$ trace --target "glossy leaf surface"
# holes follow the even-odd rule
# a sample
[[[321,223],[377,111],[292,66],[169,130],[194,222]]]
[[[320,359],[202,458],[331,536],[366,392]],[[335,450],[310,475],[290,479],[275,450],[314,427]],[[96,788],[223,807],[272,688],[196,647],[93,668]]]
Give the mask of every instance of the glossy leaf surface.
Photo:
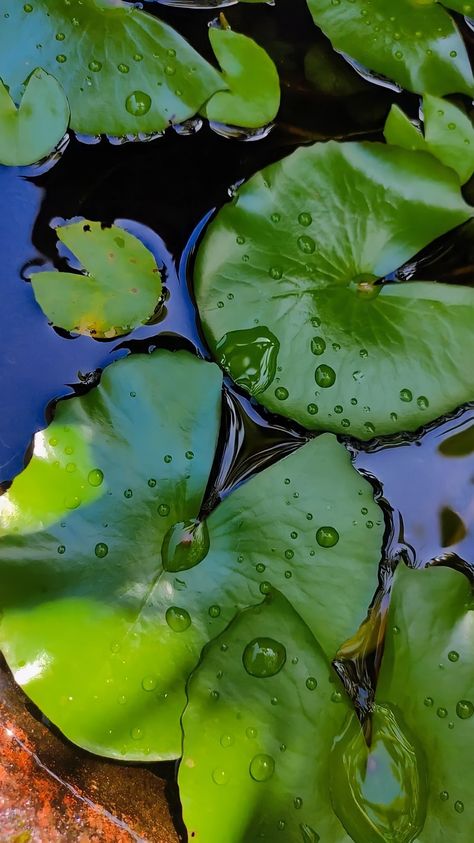
[[[433,568],[417,571],[400,566],[397,572],[389,617],[387,638],[377,694],[378,702],[395,706],[403,713],[407,726],[417,735],[426,759],[428,787],[427,816],[425,825],[415,840],[425,843],[447,839],[464,843],[470,840],[473,824],[471,760],[474,743],[473,605],[471,587],[464,575],[448,568]]]
[[[205,649],[201,665],[191,678],[188,688],[189,702],[183,717],[184,751],[179,773],[179,781],[184,817],[190,837],[198,843],[221,843],[224,835],[227,843],[240,843],[261,840],[295,843],[324,840],[334,843],[346,843],[350,840],[332,810],[329,783],[330,754],[334,736],[341,730],[349,709],[348,702],[324,654],[306,626],[281,594],[273,592],[262,605],[242,612],[225,632]],[[285,662],[277,672],[264,676],[248,672],[256,667],[249,659],[249,649],[253,652],[260,646],[267,658],[272,649],[284,654]]]
[[[208,30],[212,48],[223,70],[223,78],[229,90],[215,93],[201,111],[209,120],[249,128],[261,127],[273,120],[278,111],[280,102],[280,89],[278,73],[273,62],[265,50],[252,39],[231,30],[212,27]]]
[[[195,271],[196,295],[205,333],[215,357],[234,380],[270,410],[290,418],[307,427],[349,433],[363,439],[406,429],[412,430],[471,399],[473,387],[472,367],[466,364],[466,348],[472,349],[473,289],[431,283],[373,284],[392,272],[437,237],[472,216],[472,209],[464,203],[456,175],[429,156],[377,144],[328,143],[302,149],[251,177],[211,223],[198,254]]]
[[[459,0],[447,0],[444,5],[432,0],[377,0],[308,0],[308,5],[316,23],[330,39],[335,49],[352,57],[366,67],[398,83],[404,88],[421,94],[428,93],[440,96],[452,93],[474,94],[474,81],[466,47],[454,20],[445,7],[469,15],[472,5]]]
[[[329,659],[364,618],[375,588],[383,533],[382,514],[374,502],[372,488],[352,467],[348,451],[330,434],[317,438],[238,488],[203,522],[198,520],[218,437],[221,381],[218,368],[186,354],[159,351],[150,356],[136,355],[107,367],[97,390],[59,405],[52,425],[36,436],[33,459],[0,501],[0,602],[3,613],[0,644],[17,681],[55,724],[73,741],[101,754],[132,759],[178,757],[181,752],[180,717],[185,704],[185,682],[199,660],[202,647],[229,624],[238,609],[260,602],[273,584],[282,591],[317,636]],[[350,581],[351,601],[345,598]]]
[[[423,150],[431,153],[447,166],[456,171],[462,184],[469,180],[474,171],[474,128],[471,121],[463,111],[449,102],[434,96],[426,95],[423,99],[423,106],[425,129],[424,137],[397,106],[393,105],[389,114],[384,131],[387,142],[411,149]]]
[[[14,166],[28,165],[37,162],[52,152],[67,131],[69,120],[69,105],[63,89],[56,79],[38,67],[28,79],[25,90],[18,108],[0,78],[0,164]]]
[[[83,274],[49,271],[32,274],[31,279],[36,299],[48,318],[54,325],[70,331],[101,337],[112,337],[126,333],[152,316],[161,295],[161,278],[154,256],[137,238],[118,226],[105,227],[98,222],[83,220],[55,229],[59,239],[79,260],[87,273]]]
[[[0,30],[0,76],[16,99],[33,66],[39,63],[59,80],[70,102],[72,128],[80,133],[118,135],[160,131],[193,116],[212,94],[224,86],[219,74],[173,29],[156,18],[120,0],[39,0],[25,4],[12,0],[6,0],[2,7],[2,20]]]

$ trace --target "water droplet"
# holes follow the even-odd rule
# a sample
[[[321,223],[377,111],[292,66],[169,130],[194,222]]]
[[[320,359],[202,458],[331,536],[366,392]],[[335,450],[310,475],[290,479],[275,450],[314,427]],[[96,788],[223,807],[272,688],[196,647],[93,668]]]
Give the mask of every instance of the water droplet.
[[[254,728],[250,727],[246,729],[246,734],[247,738],[251,740],[255,740],[257,738],[258,734],[257,730]]]
[[[27,3],[25,4],[24,4],[23,8],[26,13],[29,13],[33,11],[33,7],[31,4]]]
[[[251,395],[255,396],[266,390],[271,384],[275,377],[280,344],[275,335],[262,325],[256,328],[230,332],[224,335],[217,345],[218,358],[221,365],[238,385],[243,386]]]
[[[234,740],[233,736],[229,734],[223,734],[220,739],[220,743],[223,748],[227,748],[233,745],[235,741]]]
[[[150,488],[154,488],[156,485],[156,479],[152,478],[151,477],[148,481],[148,485]]]
[[[123,694],[118,697],[117,701],[119,705],[125,705],[127,702],[127,697]]]
[[[283,387],[279,387],[275,389],[275,397],[279,400],[283,401],[287,399],[289,397],[289,393],[287,389]]]
[[[61,64],[66,62],[67,60],[67,59],[66,55],[62,54],[58,54],[56,57],[56,61]]]
[[[249,769],[251,777],[258,782],[264,782],[269,780],[274,775],[275,765],[274,759],[270,756],[265,754],[258,754],[252,760]]]
[[[443,707],[439,707],[436,712],[438,717],[442,719],[446,718],[447,714],[448,714],[447,709]]]
[[[142,729],[138,727],[133,727],[130,733],[133,740],[138,740],[142,739],[143,735],[143,731]]]
[[[58,32],[55,37],[57,41],[64,41],[65,39],[65,34],[62,32]]]
[[[457,717],[463,720],[466,720],[472,717],[474,713],[474,706],[472,702],[468,700],[461,700],[457,703],[456,710]]]
[[[432,707],[434,701],[432,697],[427,696],[424,700],[424,705],[427,707]]]
[[[172,462],[172,456],[168,454],[164,456],[164,461],[167,465],[168,464]]]
[[[215,618],[219,617],[221,613],[221,608],[217,605],[214,605],[210,606],[208,611],[209,615],[211,618]]]
[[[242,656],[243,664],[247,673],[258,678],[266,678],[276,675],[283,667],[286,661],[286,649],[283,644],[271,638],[263,637],[259,637],[254,639],[246,646]]]
[[[166,615],[166,621],[169,627],[175,632],[183,632],[187,630],[191,624],[191,618],[189,614],[185,609],[174,606],[167,608]]]
[[[274,223],[279,223],[281,219],[281,215],[278,213],[273,213],[271,216],[271,221]]]
[[[295,797],[294,802],[294,808],[298,810],[302,808],[303,804],[303,799],[300,797]]]
[[[445,790],[440,793],[439,797],[441,801],[448,801],[449,799],[449,793]]]
[[[225,785],[229,781],[229,777],[227,773],[224,769],[220,768],[213,769],[212,778],[215,784],[220,786]]]
[[[407,403],[412,401],[413,397],[413,396],[412,392],[408,389],[402,389],[400,392],[400,400]]]
[[[322,337],[316,336],[311,339],[311,350],[314,355],[319,356],[325,352],[326,348],[326,342]]]
[[[63,555],[65,553],[66,549],[67,548],[63,545],[59,545],[57,548],[57,552],[59,555]]]
[[[157,677],[150,675],[143,678],[142,683],[142,687],[145,692],[150,692],[156,689],[158,682]]]
[[[419,396],[417,400],[417,404],[420,409],[424,410],[428,409],[429,405],[429,400],[424,396]]]
[[[329,388],[333,386],[336,380],[336,373],[329,365],[323,364],[318,366],[315,372],[315,379],[317,384],[322,388]]]
[[[126,489],[123,494],[126,499],[131,499],[133,496],[133,491],[130,489]]]
[[[462,801],[459,800],[454,803],[454,808],[457,813],[463,813],[464,809],[464,805]]]
[[[81,499],[77,496],[74,496],[67,498],[65,502],[66,508],[69,509],[73,510],[79,507],[81,503]]]
[[[307,227],[311,225],[313,220],[311,214],[307,212],[302,212],[298,217],[298,221],[301,226]]]
[[[129,66],[124,63],[119,63],[118,66],[119,73],[120,72],[125,74],[129,72]]]
[[[266,581],[263,581],[260,585],[259,589],[262,594],[269,594],[271,590],[271,586],[270,582]]]
[[[185,458],[190,461],[194,459],[194,452],[190,450],[189,450],[185,452]]]
[[[448,653],[448,659],[452,662],[457,662],[459,659],[459,654],[458,652],[453,650]]]
[[[318,413],[318,409],[319,409],[317,405],[313,403],[309,403],[307,407],[307,412],[311,415],[315,415]]]
[[[334,691],[331,696],[331,701],[335,703],[339,703],[342,702],[342,695],[340,691]]]
[[[334,546],[338,543],[339,539],[339,533],[334,527],[330,526],[324,526],[319,528],[316,534],[316,540],[320,546],[326,548],[330,548]]]
[[[286,559],[291,560],[294,556],[294,551],[291,549],[286,549],[284,554]]]
[[[316,248],[316,244],[313,238],[307,235],[303,235],[298,238],[297,243],[299,249],[305,254],[313,254]]]
[[[307,689],[312,691],[316,689],[318,683],[315,677],[308,677],[305,684],[306,684]]]
[[[163,503],[158,506],[157,510],[158,514],[162,517],[165,517],[169,515],[170,509],[169,505]]]
[[[172,526],[165,535],[162,545],[162,562],[164,570],[171,572],[177,572],[191,569],[204,560],[209,551],[210,543],[207,522],[194,519],[184,522],[180,522]]]
[[[151,107],[152,101],[150,96],[146,93],[142,91],[135,91],[127,97],[125,105],[128,112],[134,116],[139,117],[147,114]]]
[[[108,554],[109,549],[107,544],[103,543],[104,542],[100,542],[96,544],[95,549],[95,553],[96,557],[101,558],[105,558]]]
[[[88,484],[94,487],[99,487],[103,482],[104,476],[103,472],[99,469],[94,469],[89,472],[88,477]]]

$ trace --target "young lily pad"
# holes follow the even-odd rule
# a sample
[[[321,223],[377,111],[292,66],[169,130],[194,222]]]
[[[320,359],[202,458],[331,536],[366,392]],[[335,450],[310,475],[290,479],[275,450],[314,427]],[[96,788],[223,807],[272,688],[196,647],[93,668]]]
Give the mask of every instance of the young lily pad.
[[[329,143],[305,148],[256,174],[219,213],[210,225],[197,256],[195,272],[196,295],[206,337],[217,360],[235,380],[269,409],[309,427],[349,433],[363,439],[420,426],[473,397],[474,372],[466,362],[466,348],[472,348],[473,289],[432,283],[372,284],[397,268],[438,236],[471,217],[474,211],[463,200],[456,175],[429,156],[377,144]]]
[[[289,843],[313,843],[326,840],[332,843],[349,843],[349,838],[332,810],[329,782],[330,754],[334,738],[341,730],[349,709],[348,702],[320,647],[305,624],[281,594],[273,592],[262,605],[242,612],[225,632],[205,649],[202,662],[188,684],[189,702],[183,717],[184,750],[179,772],[180,795],[189,838],[201,843],[244,843],[261,840]]]
[[[472,799],[471,760],[474,749],[474,617],[471,585],[461,573],[445,568],[434,568],[417,571],[400,566],[396,576],[387,630],[387,638],[376,700],[397,707],[411,731],[417,735],[425,755],[428,785],[427,816],[423,829],[415,839],[421,843],[429,843],[443,839],[469,843],[474,821],[474,807]]]
[[[18,683],[55,724],[73,741],[100,754],[131,759],[178,757],[181,753],[180,717],[186,703],[185,684],[207,642],[226,628],[238,610],[260,602],[273,585],[289,599],[331,659],[364,618],[375,588],[384,526],[370,486],[353,468],[347,450],[331,435],[320,436],[241,486],[221,503],[204,522],[199,518],[219,431],[222,374],[217,367],[186,354],[158,351],[150,356],[136,355],[107,367],[98,388],[59,405],[50,428],[36,436],[32,461],[0,500],[0,608],[3,612],[0,645]]]
[[[120,0],[35,0],[31,4],[7,0],[2,4],[2,24],[0,28],[0,75],[15,99],[19,98],[22,86],[34,66],[39,63],[60,81],[68,97],[71,109],[71,127],[78,132],[93,134],[107,133],[113,135],[159,131],[193,116],[211,95],[225,86],[221,77],[176,31],[156,18]]]
[[[273,62],[265,50],[249,37],[225,28],[210,27],[209,36],[212,48],[222,68],[224,81],[230,90],[215,93],[202,109],[202,113],[211,121],[249,128],[257,128],[265,125],[275,118],[280,104],[280,89],[278,73]]]
[[[330,39],[335,49],[347,54],[368,68],[395,81],[405,88],[421,94],[428,93],[440,96],[452,93],[463,93],[472,96],[474,91],[474,80],[466,48],[455,22],[447,10],[449,8],[468,15],[470,5],[460,0],[448,0],[442,5],[434,0],[397,0],[396,5],[390,0],[371,0],[369,5],[366,0],[308,0],[308,5],[315,22]]]
[[[474,128],[471,121],[461,109],[440,98],[426,95],[423,100],[425,136],[415,127],[398,106],[393,105],[389,114],[384,131],[387,142],[411,149],[423,150],[431,153],[447,166],[456,171],[462,183],[468,182],[474,171]]]
[[[31,280],[36,299],[48,318],[53,324],[66,330],[101,337],[114,337],[126,333],[152,316],[161,295],[161,278],[154,256],[138,239],[118,226],[103,227],[99,222],[84,220],[56,228],[60,241],[79,259],[87,274],[47,271],[33,274]]]
[[[12,166],[28,165],[40,160],[52,152],[63,137],[69,125],[69,105],[63,89],[56,79],[38,67],[28,80],[18,109],[4,85],[0,79],[0,164]]]

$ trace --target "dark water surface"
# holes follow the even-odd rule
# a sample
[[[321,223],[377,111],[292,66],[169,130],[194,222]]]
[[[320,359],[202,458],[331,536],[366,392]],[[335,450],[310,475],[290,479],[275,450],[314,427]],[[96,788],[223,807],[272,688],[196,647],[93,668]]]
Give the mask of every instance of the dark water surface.
[[[332,56],[326,41],[317,33],[303,2],[279,0],[277,7],[243,5],[224,9],[232,27],[255,36],[278,61],[284,98],[278,123],[267,138],[254,142],[225,138],[205,126],[188,137],[170,129],[165,136],[149,143],[112,144],[105,139],[95,145],[72,138],[54,166],[0,169],[0,388],[0,482],[5,488],[27,461],[32,437],[50,418],[56,401],[92,387],[107,364],[131,352],[147,352],[153,347],[187,348],[207,357],[191,292],[193,254],[208,217],[228,199],[231,187],[260,168],[288,153],[299,144],[322,139],[378,139],[391,103],[396,101],[416,117],[419,100],[361,80],[340,58],[334,69],[334,93],[305,78],[305,69]],[[415,435],[360,446],[348,439],[357,467],[371,478],[386,515],[386,538],[379,590],[375,603],[381,629],[392,568],[401,557],[414,566],[430,564],[452,565],[471,575],[474,562],[474,408],[471,404]],[[38,267],[67,268],[67,256],[58,256],[52,221],[80,216],[109,223],[116,221],[143,240],[164,270],[166,301],[154,324],[143,326],[120,340],[102,341],[67,334],[50,326],[34,299],[28,276]],[[302,444],[308,433],[264,413],[227,383],[224,419],[219,447],[205,507],[211,509],[238,482]],[[397,274],[402,278],[432,279],[456,283],[474,284],[472,225],[434,245]],[[206,24],[217,11],[180,9],[146,2],[144,8],[170,22],[210,59]],[[377,654],[368,661],[364,653],[355,652],[337,668],[364,712],[370,699],[377,670]],[[174,782],[174,765],[153,765],[153,769],[170,780],[170,793],[179,826],[179,811]]]

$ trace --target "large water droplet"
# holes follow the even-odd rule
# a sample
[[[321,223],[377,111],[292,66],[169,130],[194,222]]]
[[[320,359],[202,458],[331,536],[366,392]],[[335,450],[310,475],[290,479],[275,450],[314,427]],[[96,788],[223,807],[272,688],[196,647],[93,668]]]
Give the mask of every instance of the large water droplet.
[[[105,558],[108,554],[109,550],[108,545],[102,542],[100,542],[96,544],[95,549],[95,553],[96,557],[101,558]]]
[[[88,481],[90,485],[94,487],[98,487],[102,484],[104,477],[103,472],[99,469],[94,469],[89,472],[88,477]]]
[[[405,727],[399,723],[393,711],[387,706],[377,705],[374,711],[372,729],[372,742],[368,748],[357,717],[353,713],[341,738],[335,743],[331,759],[331,788],[334,810],[354,842],[381,841],[388,843],[410,843],[417,837],[425,822],[427,799],[427,785],[422,753]]]
[[[331,548],[337,544],[339,540],[339,534],[337,530],[333,527],[329,526],[324,526],[319,528],[316,534],[316,539],[318,543],[321,547],[327,548]]]
[[[315,372],[315,379],[317,384],[322,388],[328,388],[333,386],[336,380],[336,374],[334,370],[329,365],[323,364],[318,366]]]
[[[243,663],[246,670],[249,674],[258,678],[265,678],[273,676],[279,672],[283,667],[286,661],[286,649],[283,644],[271,638],[265,637],[259,637],[252,640],[245,648],[243,655]]]
[[[259,754],[252,759],[249,770],[252,778],[258,782],[264,782],[269,780],[274,775],[275,765],[274,759],[270,756],[265,754]]]
[[[146,92],[136,90],[127,97],[125,105],[128,112],[134,116],[139,117],[147,114],[151,107],[152,102],[151,98]]]
[[[275,378],[278,356],[280,345],[277,337],[264,326],[238,331],[233,331],[224,335],[217,345],[218,358],[220,363],[236,383],[244,387],[251,395],[256,396],[269,387]]]
[[[210,545],[208,528],[205,521],[201,522],[195,519],[184,522],[180,522],[172,526],[165,535],[162,545],[162,560],[163,568],[169,572],[177,572],[191,569],[201,562],[208,554]]]
[[[456,709],[456,713],[459,718],[463,720],[466,720],[472,717],[474,713],[474,706],[472,702],[468,700],[460,700],[457,704]]]
[[[191,618],[189,614],[185,609],[174,606],[167,608],[166,615],[166,622],[171,629],[176,632],[183,632],[187,630],[191,624]]]

